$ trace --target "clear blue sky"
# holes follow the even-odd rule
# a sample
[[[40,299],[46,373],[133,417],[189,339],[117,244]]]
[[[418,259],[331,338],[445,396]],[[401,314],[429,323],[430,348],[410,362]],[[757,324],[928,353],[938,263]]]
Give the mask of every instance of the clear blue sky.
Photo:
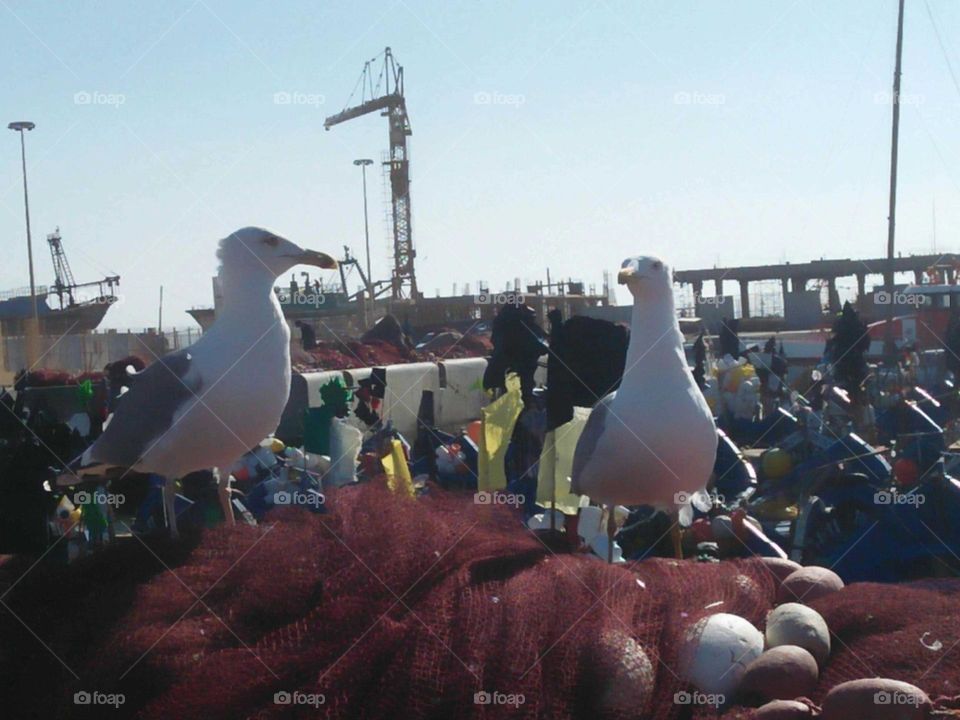
[[[155,324],[158,287],[166,286],[165,325],[189,325],[186,307],[210,304],[216,240],[248,223],[269,226],[303,245],[338,253],[344,243],[362,248],[362,209],[357,156],[378,159],[387,145],[386,120],[374,115],[323,132],[323,117],[343,108],[365,61],[389,45],[405,68],[411,121],[412,201],[420,287],[429,294],[483,278],[498,289],[514,277],[573,276],[595,284],[627,255],[658,253],[678,268],[882,255],[885,249],[891,82],[895,40],[896,0],[692,2],[590,2],[242,2],[178,0],[163,3],[97,2],[48,3],[1,0],[2,122],[26,118],[38,124],[27,140],[38,283],[53,279],[44,235],[59,224],[78,279],[119,272],[125,303],[111,310],[104,325],[136,328]],[[907,0],[898,246],[905,253],[931,249],[935,201],[938,246],[955,250],[960,216],[960,96],[922,0]],[[0,146],[0,289],[27,284],[18,146],[10,131]],[[380,175],[375,173],[371,187],[374,273],[383,278],[390,267]],[[955,71],[960,72],[960,3],[928,0]],[[316,96],[316,104],[276,105],[277,91]],[[477,93],[518,96],[512,104],[477,104]],[[76,93],[89,93],[94,102],[77,104]]]

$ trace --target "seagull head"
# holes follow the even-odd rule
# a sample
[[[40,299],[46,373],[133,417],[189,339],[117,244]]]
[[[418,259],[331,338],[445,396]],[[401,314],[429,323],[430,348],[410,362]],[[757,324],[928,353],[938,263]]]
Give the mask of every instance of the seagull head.
[[[645,297],[649,298],[658,297],[665,293],[672,293],[672,271],[661,259],[650,256],[638,256],[625,259],[621,265],[617,278],[619,284],[626,285],[631,294],[636,298]]]
[[[334,269],[338,267],[338,263],[333,257],[321,252],[305,249],[271,231],[257,227],[245,227],[232,233],[221,241],[217,255],[225,269],[238,269],[249,268],[254,271],[266,271],[274,278],[280,275],[296,265],[311,265],[326,269]]]

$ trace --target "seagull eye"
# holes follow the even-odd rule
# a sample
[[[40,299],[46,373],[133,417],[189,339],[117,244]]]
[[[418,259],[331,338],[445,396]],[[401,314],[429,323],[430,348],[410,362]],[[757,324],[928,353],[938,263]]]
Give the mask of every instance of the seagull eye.
[[[274,236],[269,236],[264,238],[263,242],[271,247],[275,247],[279,244],[279,239]]]
[[[652,269],[656,271],[658,271],[662,269],[663,265],[661,261],[654,261],[652,265]]]

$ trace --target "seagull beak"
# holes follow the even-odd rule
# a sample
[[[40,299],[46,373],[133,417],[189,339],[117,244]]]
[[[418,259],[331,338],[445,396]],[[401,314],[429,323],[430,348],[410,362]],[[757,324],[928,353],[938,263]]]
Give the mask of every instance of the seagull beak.
[[[619,284],[627,284],[631,279],[635,277],[637,273],[635,269],[631,267],[627,267],[621,269],[618,273],[617,280]]]
[[[325,269],[334,269],[338,268],[338,262],[332,257],[324,253],[312,250],[304,250],[298,259],[299,264],[311,265]]]

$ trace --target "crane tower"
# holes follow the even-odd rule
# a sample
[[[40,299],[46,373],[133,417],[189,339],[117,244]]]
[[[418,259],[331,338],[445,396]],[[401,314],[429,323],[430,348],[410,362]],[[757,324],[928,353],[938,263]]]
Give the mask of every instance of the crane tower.
[[[388,166],[391,187],[392,221],[394,252],[394,267],[391,281],[392,297],[397,300],[406,296],[414,300],[419,297],[414,268],[415,253],[412,238],[410,196],[409,187],[409,160],[406,138],[412,134],[405,104],[404,92],[403,69],[394,59],[388,46],[380,55],[366,62],[360,78],[343,110],[325,119],[324,128],[328,130],[335,125],[377,111],[388,118],[390,147],[388,160],[384,163]],[[350,106],[358,87],[362,93],[357,104]],[[374,72],[380,71],[375,80]]]

